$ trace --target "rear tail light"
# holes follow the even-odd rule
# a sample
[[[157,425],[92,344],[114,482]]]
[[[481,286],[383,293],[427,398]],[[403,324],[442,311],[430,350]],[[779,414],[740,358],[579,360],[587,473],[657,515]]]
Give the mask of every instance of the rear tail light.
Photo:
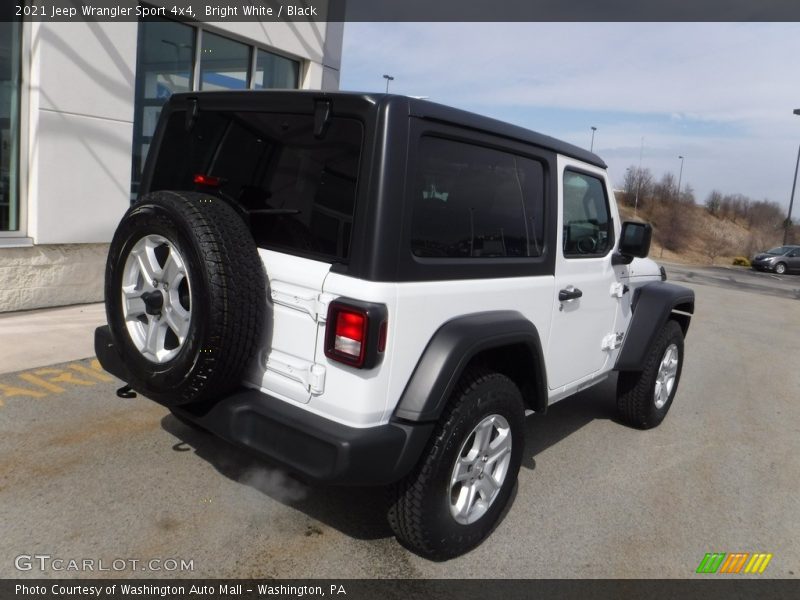
[[[194,174],[193,181],[196,185],[204,187],[218,188],[222,185],[223,181],[221,178],[215,176],[204,174]]]
[[[361,313],[343,310],[337,313],[335,322],[334,353],[341,356],[345,356],[359,364],[363,364],[363,358],[366,347],[366,341],[367,333],[366,329],[367,321],[367,316]]]
[[[330,303],[326,323],[325,354],[329,359],[358,368],[370,368],[378,364],[386,345],[387,325],[387,311],[384,305],[341,299]]]

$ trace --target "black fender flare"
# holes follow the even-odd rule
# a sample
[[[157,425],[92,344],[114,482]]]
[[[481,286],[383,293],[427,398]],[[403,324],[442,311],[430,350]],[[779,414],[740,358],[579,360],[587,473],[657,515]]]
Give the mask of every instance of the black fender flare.
[[[686,335],[691,317],[694,312],[695,296],[694,291],[682,286],[656,281],[636,289],[632,303],[632,316],[622,347],[613,370],[620,371],[642,371],[645,358],[656,337],[673,313]]]
[[[519,348],[523,359],[530,362],[525,364],[527,374],[532,377],[534,404],[533,409],[544,412],[547,405],[547,391],[546,372],[540,337],[534,324],[517,311],[491,311],[458,317],[443,324],[433,335],[417,364],[394,412],[393,418],[415,422],[425,422],[438,420],[453,389],[467,366],[474,357],[485,351]]]

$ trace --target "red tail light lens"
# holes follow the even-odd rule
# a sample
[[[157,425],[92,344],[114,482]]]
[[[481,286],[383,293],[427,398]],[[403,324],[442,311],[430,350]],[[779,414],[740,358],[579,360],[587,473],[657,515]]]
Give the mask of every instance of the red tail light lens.
[[[209,187],[219,187],[222,182],[221,178],[214,176],[203,174],[194,174],[193,182],[197,185]]]
[[[367,316],[361,313],[346,311],[340,311],[337,316],[335,326],[334,350],[337,354],[344,355],[362,364],[365,347],[366,333]]]
[[[327,314],[324,351],[327,358],[357,368],[372,368],[379,363],[385,350],[387,321],[387,313],[385,305],[359,301],[354,299],[342,298],[330,303]]]

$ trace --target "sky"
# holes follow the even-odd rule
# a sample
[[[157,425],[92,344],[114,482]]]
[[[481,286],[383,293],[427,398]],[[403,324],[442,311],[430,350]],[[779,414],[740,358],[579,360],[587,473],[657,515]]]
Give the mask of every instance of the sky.
[[[657,179],[670,170],[678,178],[683,155],[682,185],[689,184],[701,204],[713,189],[726,194],[740,193],[757,200],[767,199],[788,207],[800,139],[800,117],[792,114],[800,105],[800,23],[345,23],[340,85],[342,90],[384,92],[383,73],[394,76],[389,92],[418,96],[526,127],[588,149],[595,126],[594,151],[608,163],[613,184],[620,188],[627,167],[640,165],[650,170]]]

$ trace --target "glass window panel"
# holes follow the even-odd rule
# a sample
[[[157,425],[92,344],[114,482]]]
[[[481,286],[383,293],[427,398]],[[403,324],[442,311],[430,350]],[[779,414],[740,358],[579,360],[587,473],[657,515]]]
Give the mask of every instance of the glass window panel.
[[[163,19],[150,19],[139,22],[139,32],[135,100],[133,157],[132,172],[132,196],[136,195],[147,150],[151,141],[162,106],[173,93],[191,91],[194,56],[195,52],[195,31],[192,27],[179,23]]]
[[[299,72],[299,62],[262,50],[258,50],[256,66],[253,87],[257,89],[276,88],[289,89],[298,88]]]
[[[200,59],[200,66],[201,70],[200,85],[200,90],[246,89],[248,85],[248,78],[250,66],[250,47],[246,45],[205,31],[202,37],[202,51]]]
[[[20,229],[18,184],[19,166],[19,104],[20,82],[20,22],[0,22],[0,231],[16,231]]]
[[[613,244],[614,238],[613,230],[604,183],[601,179],[587,174],[569,171],[565,171],[563,183],[563,254],[567,257],[601,256],[606,254]]]
[[[353,216],[355,212],[358,173],[363,134],[361,122],[345,118],[332,117],[324,138],[313,136],[313,115],[246,112],[238,113],[201,110],[194,128],[188,133],[185,128],[185,112],[178,111],[171,115],[153,174],[152,189],[195,190],[193,175],[200,173],[219,177],[223,183],[217,191],[249,213],[252,234],[258,246],[345,260],[348,256]]]
[[[476,258],[541,256],[543,245],[544,186],[543,166],[535,160],[488,148],[432,137],[424,137],[420,144],[420,163],[414,195],[411,242],[413,254],[420,257]]]

